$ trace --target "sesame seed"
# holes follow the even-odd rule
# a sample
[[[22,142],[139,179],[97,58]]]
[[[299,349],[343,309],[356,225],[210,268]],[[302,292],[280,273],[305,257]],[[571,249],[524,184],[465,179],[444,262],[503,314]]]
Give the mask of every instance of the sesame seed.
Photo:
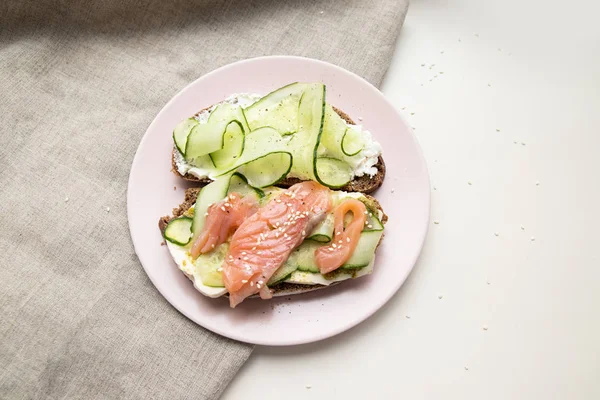
[[[248,280],[243,280],[240,282],[244,283],[244,284],[248,282]]]
[[[250,281],[250,286],[254,286],[254,282],[252,281]]]
[[[339,240],[338,242],[339,244],[343,244],[343,240]]]
[[[364,211],[364,214],[367,215],[368,215],[368,211]]]
[[[211,247],[212,248],[214,249],[215,248],[215,244],[212,244]]]
[[[277,239],[279,236],[279,232],[277,231],[276,230],[274,234]]]
[[[467,372],[469,370],[468,366],[465,366],[464,368]]]
[[[301,233],[302,236],[305,236],[306,235],[306,231],[304,229]]]
[[[410,315],[406,315],[406,317],[405,315],[406,319],[410,319],[411,318]]]
[[[396,192],[395,191],[395,188],[393,188],[389,191],[392,193]]]
[[[288,237],[287,233],[284,233],[283,237],[284,236],[286,239]]]
[[[224,206],[221,206],[221,210],[223,211],[227,211],[226,210]]]
[[[258,255],[262,254],[262,252],[260,249],[258,252],[257,250],[257,254],[260,254]]]
[[[292,207],[292,203],[288,203],[286,204],[288,207]]]
[[[246,255],[247,254],[244,250],[243,252],[242,250],[241,255]]]
[[[521,145],[524,146],[527,144],[525,142],[521,142]]]
[[[346,240],[349,244],[350,242],[351,241],[349,237],[347,237]]]
[[[69,201],[69,197],[65,197],[64,201],[67,202]]]
[[[255,246],[251,249],[252,251],[256,250],[256,246]]]
[[[278,197],[275,201],[278,203],[281,203],[281,201]]]
[[[310,389],[313,387],[310,385],[306,385],[306,387],[305,385],[306,389]]]
[[[368,224],[367,227],[371,229],[372,228],[374,227],[370,224]]]
[[[535,237],[532,236],[530,239],[532,242],[535,241]]]
[[[522,224],[520,228],[522,229],[520,230],[525,230],[525,228]]]
[[[248,261],[249,259],[249,257],[245,256],[244,258],[243,256],[243,261]]]
[[[332,247],[335,248],[338,246],[334,243],[332,243]]]
[[[535,185],[538,186],[540,185],[540,182],[538,181],[536,181]]]
[[[220,267],[218,268],[217,269],[218,273],[219,272],[223,271],[223,269],[224,268]]]
[[[105,210],[107,213],[110,212],[110,207],[106,207]]]
[[[486,331],[488,330],[488,326],[487,325],[483,325],[482,328],[485,332]]]
[[[261,288],[261,284],[258,284],[257,282],[256,287],[260,289]]]
[[[472,182],[470,181],[468,181],[468,185],[472,185]]]
[[[360,121],[364,120],[363,119],[363,117],[359,116],[358,119]]]
[[[438,299],[442,299],[443,298],[443,294],[439,294],[438,297]]]
[[[498,232],[494,232],[494,234],[497,238],[499,235],[499,233]]]
[[[264,281],[263,280],[259,280],[258,283],[262,285],[263,283],[264,285]]]
[[[226,202],[225,205],[225,207],[231,207],[231,204],[228,202]]]
[[[207,211],[204,215],[204,216],[208,216],[209,215]]]

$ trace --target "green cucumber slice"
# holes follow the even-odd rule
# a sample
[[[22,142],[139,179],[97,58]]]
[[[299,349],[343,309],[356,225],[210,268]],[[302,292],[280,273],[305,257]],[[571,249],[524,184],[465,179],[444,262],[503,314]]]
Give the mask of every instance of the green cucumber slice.
[[[187,161],[192,161],[200,157],[217,151],[223,149],[225,142],[225,135],[228,128],[233,121],[237,122],[245,133],[248,129],[242,108],[226,103],[218,105],[211,113],[206,123],[196,125],[192,129],[187,139],[185,150],[185,157]]]
[[[348,163],[334,158],[324,157],[316,158],[315,166],[319,182],[331,188],[339,188],[345,185],[353,179],[353,169]]]
[[[188,244],[192,236],[191,228],[192,224],[192,218],[183,216],[171,220],[168,224],[164,232],[165,239],[177,245],[184,246]]]
[[[265,193],[262,190],[249,185],[247,179],[240,173],[237,172],[232,175],[229,186],[228,193],[236,192],[243,196],[250,195],[254,195],[258,199],[265,197]]]
[[[272,286],[288,278],[293,272],[297,270],[297,265],[290,263],[288,259],[281,267],[276,270],[267,283],[267,286]]]
[[[223,138],[223,145],[222,149],[215,151],[209,155],[214,165],[218,169],[225,168],[231,166],[242,154],[244,148],[245,132],[242,124],[238,120],[233,120],[227,126]]]
[[[195,262],[196,269],[201,280],[204,285],[212,287],[224,287],[224,284],[222,276],[222,271],[219,270],[223,263],[226,255],[229,249],[229,243],[224,243],[220,245],[213,251],[209,253],[199,255]]]
[[[385,228],[384,227],[382,223],[379,219],[378,216],[378,212],[377,210],[373,210],[367,206],[367,209],[368,213],[365,226],[363,230],[363,232],[374,231],[381,231]]]
[[[262,127],[269,126],[277,130],[282,135],[294,134],[298,129],[298,108],[300,100],[306,84],[302,83],[293,83],[276,90],[268,94],[244,110],[251,132]]]
[[[303,179],[316,180],[322,183],[317,174],[316,167],[316,160],[317,152],[323,128],[323,111],[325,104],[325,86],[322,84],[309,84],[306,88],[300,100],[298,112],[298,130],[292,137],[288,145],[291,150],[294,161],[292,169],[295,175]]]
[[[323,131],[321,141],[321,145],[323,152],[333,157],[341,159],[344,155],[341,149],[341,145],[343,137],[348,127],[345,121],[335,112],[330,104],[326,104],[324,110],[324,116]]]
[[[364,147],[364,139],[360,132],[350,128],[347,128],[342,138],[341,147],[343,153],[347,156],[354,156],[358,154]]]
[[[173,132],[173,139],[176,146],[179,151],[182,155],[185,155],[185,151],[188,135],[189,137],[190,131],[199,123],[194,118],[190,118],[182,121],[176,126]]]
[[[314,254],[317,249],[323,245],[320,243],[309,240],[302,243],[297,249],[292,252],[288,260],[292,264],[296,265],[298,270],[318,273],[319,271],[315,258]]]
[[[358,244],[349,260],[339,268],[348,269],[359,269],[369,265],[374,256],[376,248],[383,234],[383,230],[376,231],[363,231],[360,236]]]
[[[243,109],[240,106],[227,103],[218,104],[210,114],[207,123],[228,123],[235,120],[239,122],[242,126],[244,132],[249,132],[249,128],[246,119]]]
[[[334,216],[332,212],[326,216],[326,218],[322,221],[311,231],[307,237],[307,239],[322,243],[330,242],[333,236],[334,226]]]
[[[260,188],[270,186],[277,183],[285,177],[291,169],[292,161],[292,155],[288,152],[272,152],[274,153],[267,154],[256,159],[248,162],[239,167],[239,172],[248,177],[248,182],[253,186]]]
[[[230,182],[231,175],[225,175],[220,177],[204,187],[203,187],[198,196],[194,208],[194,213],[193,222],[191,228],[193,234],[192,236],[192,240],[196,239],[202,230],[206,219],[205,215],[210,205],[219,201],[226,197]]]
[[[222,174],[227,174],[236,171],[240,172],[247,180],[250,185],[254,187],[260,188],[272,185],[285,177],[292,167],[292,154],[285,150],[285,143],[281,136],[275,129],[268,127],[264,127],[253,132],[246,137],[244,152],[234,165],[227,171]]]

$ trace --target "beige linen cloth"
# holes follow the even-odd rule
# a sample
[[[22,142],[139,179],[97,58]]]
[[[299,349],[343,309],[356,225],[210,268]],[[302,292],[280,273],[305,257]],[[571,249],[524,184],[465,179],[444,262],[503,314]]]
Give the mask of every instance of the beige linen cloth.
[[[130,165],[144,131],[165,103],[188,83],[218,67],[240,59],[273,54],[299,55],[322,59],[340,65],[379,85],[386,70],[408,6],[408,0],[332,0],[328,1],[214,0],[119,0],[95,1],[41,0],[5,0],[0,3],[0,311],[0,399],[216,399],[252,351],[252,346],[227,339],[201,328],[171,307],[152,285],[141,266],[131,244],[126,217],[126,192]]]

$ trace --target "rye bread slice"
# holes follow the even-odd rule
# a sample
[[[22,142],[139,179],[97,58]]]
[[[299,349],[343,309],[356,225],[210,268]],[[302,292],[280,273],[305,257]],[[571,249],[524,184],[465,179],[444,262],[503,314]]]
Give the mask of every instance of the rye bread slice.
[[[166,228],[170,220],[181,216],[194,205],[201,188],[189,188],[185,190],[184,201],[177,207],[172,210],[172,216],[164,216],[159,219],[158,226],[163,235]],[[272,290],[274,297],[291,295],[305,293],[329,287],[343,282],[345,281],[333,282],[329,285],[305,285],[282,282],[269,288]],[[378,210],[382,211],[383,215],[380,221],[384,224],[387,222],[388,218],[377,199],[367,194],[365,195]],[[193,277],[186,274],[189,279],[193,281]],[[383,235],[381,239],[383,241]]]
[[[338,189],[340,190],[352,192],[372,193],[382,185],[386,171],[385,164],[382,156],[379,156],[377,164],[375,166],[378,170],[377,174],[372,177],[368,175],[364,175],[356,178],[343,187]],[[184,179],[191,182],[197,182],[201,187],[211,182],[210,178],[198,178],[188,173],[182,175],[178,172],[175,159],[175,152],[177,151],[174,146],[172,150],[172,172]],[[301,181],[299,178],[287,178],[276,184],[278,186],[287,188]],[[334,111],[349,124],[354,124],[354,122],[347,114],[335,107],[333,107]],[[195,116],[210,108],[210,106],[198,112]]]

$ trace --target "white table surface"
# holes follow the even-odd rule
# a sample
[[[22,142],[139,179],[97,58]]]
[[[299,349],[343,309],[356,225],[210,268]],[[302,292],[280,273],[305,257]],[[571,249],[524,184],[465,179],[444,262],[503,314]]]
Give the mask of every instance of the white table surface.
[[[489,0],[413,0],[382,90],[403,113],[414,129],[428,162],[432,183],[432,224],[421,258],[406,283],[385,307],[361,325],[334,338],[309,345],[283,348],[258,347],[223,395],[223,399],[489,399],[600,399],[600,160],[600,3],[595,1]]]

